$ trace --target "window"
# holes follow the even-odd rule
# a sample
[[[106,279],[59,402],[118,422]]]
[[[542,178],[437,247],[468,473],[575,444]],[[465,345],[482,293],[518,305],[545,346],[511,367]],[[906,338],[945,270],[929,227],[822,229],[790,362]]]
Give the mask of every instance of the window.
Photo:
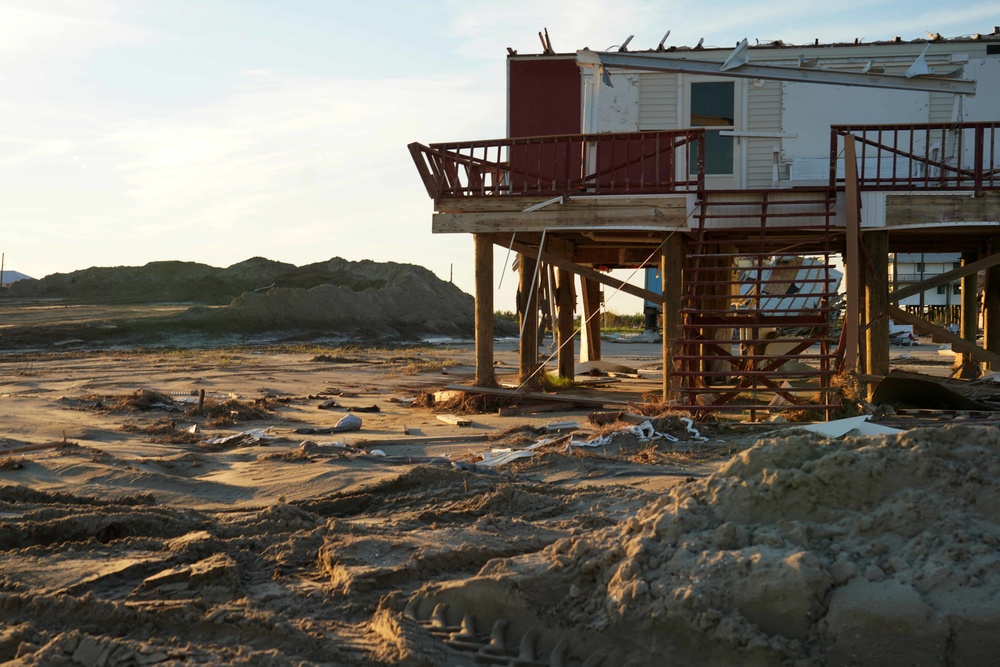
[[[915,269],[916,273],[920,274],[924,273],[925,269],[924,263],[920,262],[915,264]]]
[[[731,82],[691,82],[690,119],[691,127],[707,127],[705,134],[705,174],[710,175],[733,175],[734,147],[733,137],[724,137],[719,133],[723,130],[733,130],[735,126],[735,84]],[[697,166],[697,153],[692,151],[690,169],[695,172]]]
[[[956,270],[961,268],[963,263],[959,262],[953,262],[952,265],[952,270]]]

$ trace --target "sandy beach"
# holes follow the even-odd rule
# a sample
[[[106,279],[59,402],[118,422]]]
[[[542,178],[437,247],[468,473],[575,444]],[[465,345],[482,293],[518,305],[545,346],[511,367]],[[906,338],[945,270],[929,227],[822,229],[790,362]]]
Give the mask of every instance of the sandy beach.
[[[653,415],[648,439],[633,423],[589,424],[587,409],[499,416],[502,400],[477,412],[427,402],[447,385],[471,381],[472,349],[449,346],[77,350],[7,354],[2,362],[0,457],[0,661],[23,665],[324,664],[655,665],[668,653],[689,664],[989,664],[994,650],[1000,570],[997,557],[1000,464],[995,428],[987,425],[914,430],[902,435],[831,440],[773,425],[685,421],[682,414]],[[582,396],[614,396],[636,409],[659,382],[655,355],[622,345],[609,359],[638,369],[638,379],[572,390]],[[500,380],[516,376],[516,351],[499,345]],[[528,450],[524,457],[493,466],[483,462],[493,450]],[[349,415],[362,419],[360,431],[324,433]],[[443,408],[472,423],[460,427],[439,420]],[[567,422],[579,428],[549,432],[547,426]],[[606,445],[583,446],[603,435]]]

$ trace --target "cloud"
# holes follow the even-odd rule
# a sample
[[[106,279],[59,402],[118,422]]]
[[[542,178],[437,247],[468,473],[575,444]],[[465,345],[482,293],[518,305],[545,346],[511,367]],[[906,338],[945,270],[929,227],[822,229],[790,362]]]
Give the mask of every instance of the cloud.
[[[190,220],[200,224],[228,210],[228,217],[237,217],[248,208],[239,201],[255,201],[265,194],[287,199],[338,193],[348,198],[364,192],[380,200],[397,188],[400,176],[418,181],[404,146],[412,140],[434,140],[426,135],[445,118],[460,138],[477,138],[490,115],[481,110],[498,107],[498,100],[470,89],[468,80],[449,78],[374,80],[313,80],[272,78],[240,88],[220,102],[167,117],[143,119],[110,127],[104,140],[109,150],[120,157],[118,172],[139,212],[169,218],[198,211]],[[502,128],[502,114],[492,120]]]
[[[37,58],[69,55],[89,50],[142,40],[145,32],[121,17],[117,4],[112,0],[5,0],[0,6],[0,68],[16,65],[23,57]]]

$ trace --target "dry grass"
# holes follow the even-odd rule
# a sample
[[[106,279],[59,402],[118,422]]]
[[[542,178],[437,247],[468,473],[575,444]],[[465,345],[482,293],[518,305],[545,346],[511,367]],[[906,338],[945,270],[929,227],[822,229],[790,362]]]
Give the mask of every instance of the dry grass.
[[[19,470],[24,468],[23,460],[20,457],[16,458],[12,456],[7,456],[0,459],[0,470]]]
[[[204,407],[205,426],[215,428],[235,425],[242,422],[268,419],[273,411],[275,402],[270,399],[262,398],[249,402],[232,399],[221,402],[206,400]]]
[[[164,410],[181,414],[190,419],[204,418],[204,426],[212,428],[230,426],[243,422],[268,419],[281,400],[266,398],[258,398],[251,401],[241,401],[234,399],[220,401],[209,398],[205,400],[201,414],[199,414],[197,406],[175,401],[169,396],[155,391],[140,389],[127,396],[111,396],[85,395],[82,400],[91,404],[88,409],[104,412],[143,412],[155,410]]]

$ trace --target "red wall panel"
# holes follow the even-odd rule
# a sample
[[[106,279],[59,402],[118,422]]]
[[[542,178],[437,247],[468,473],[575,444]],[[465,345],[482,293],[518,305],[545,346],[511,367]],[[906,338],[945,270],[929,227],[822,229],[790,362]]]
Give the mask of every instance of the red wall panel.
[[[510,138],[559,134],[578,134],[581,130],[581,83],[580,70],[575,61],[575,55],[564,58],[508,59],[508,129]]]

